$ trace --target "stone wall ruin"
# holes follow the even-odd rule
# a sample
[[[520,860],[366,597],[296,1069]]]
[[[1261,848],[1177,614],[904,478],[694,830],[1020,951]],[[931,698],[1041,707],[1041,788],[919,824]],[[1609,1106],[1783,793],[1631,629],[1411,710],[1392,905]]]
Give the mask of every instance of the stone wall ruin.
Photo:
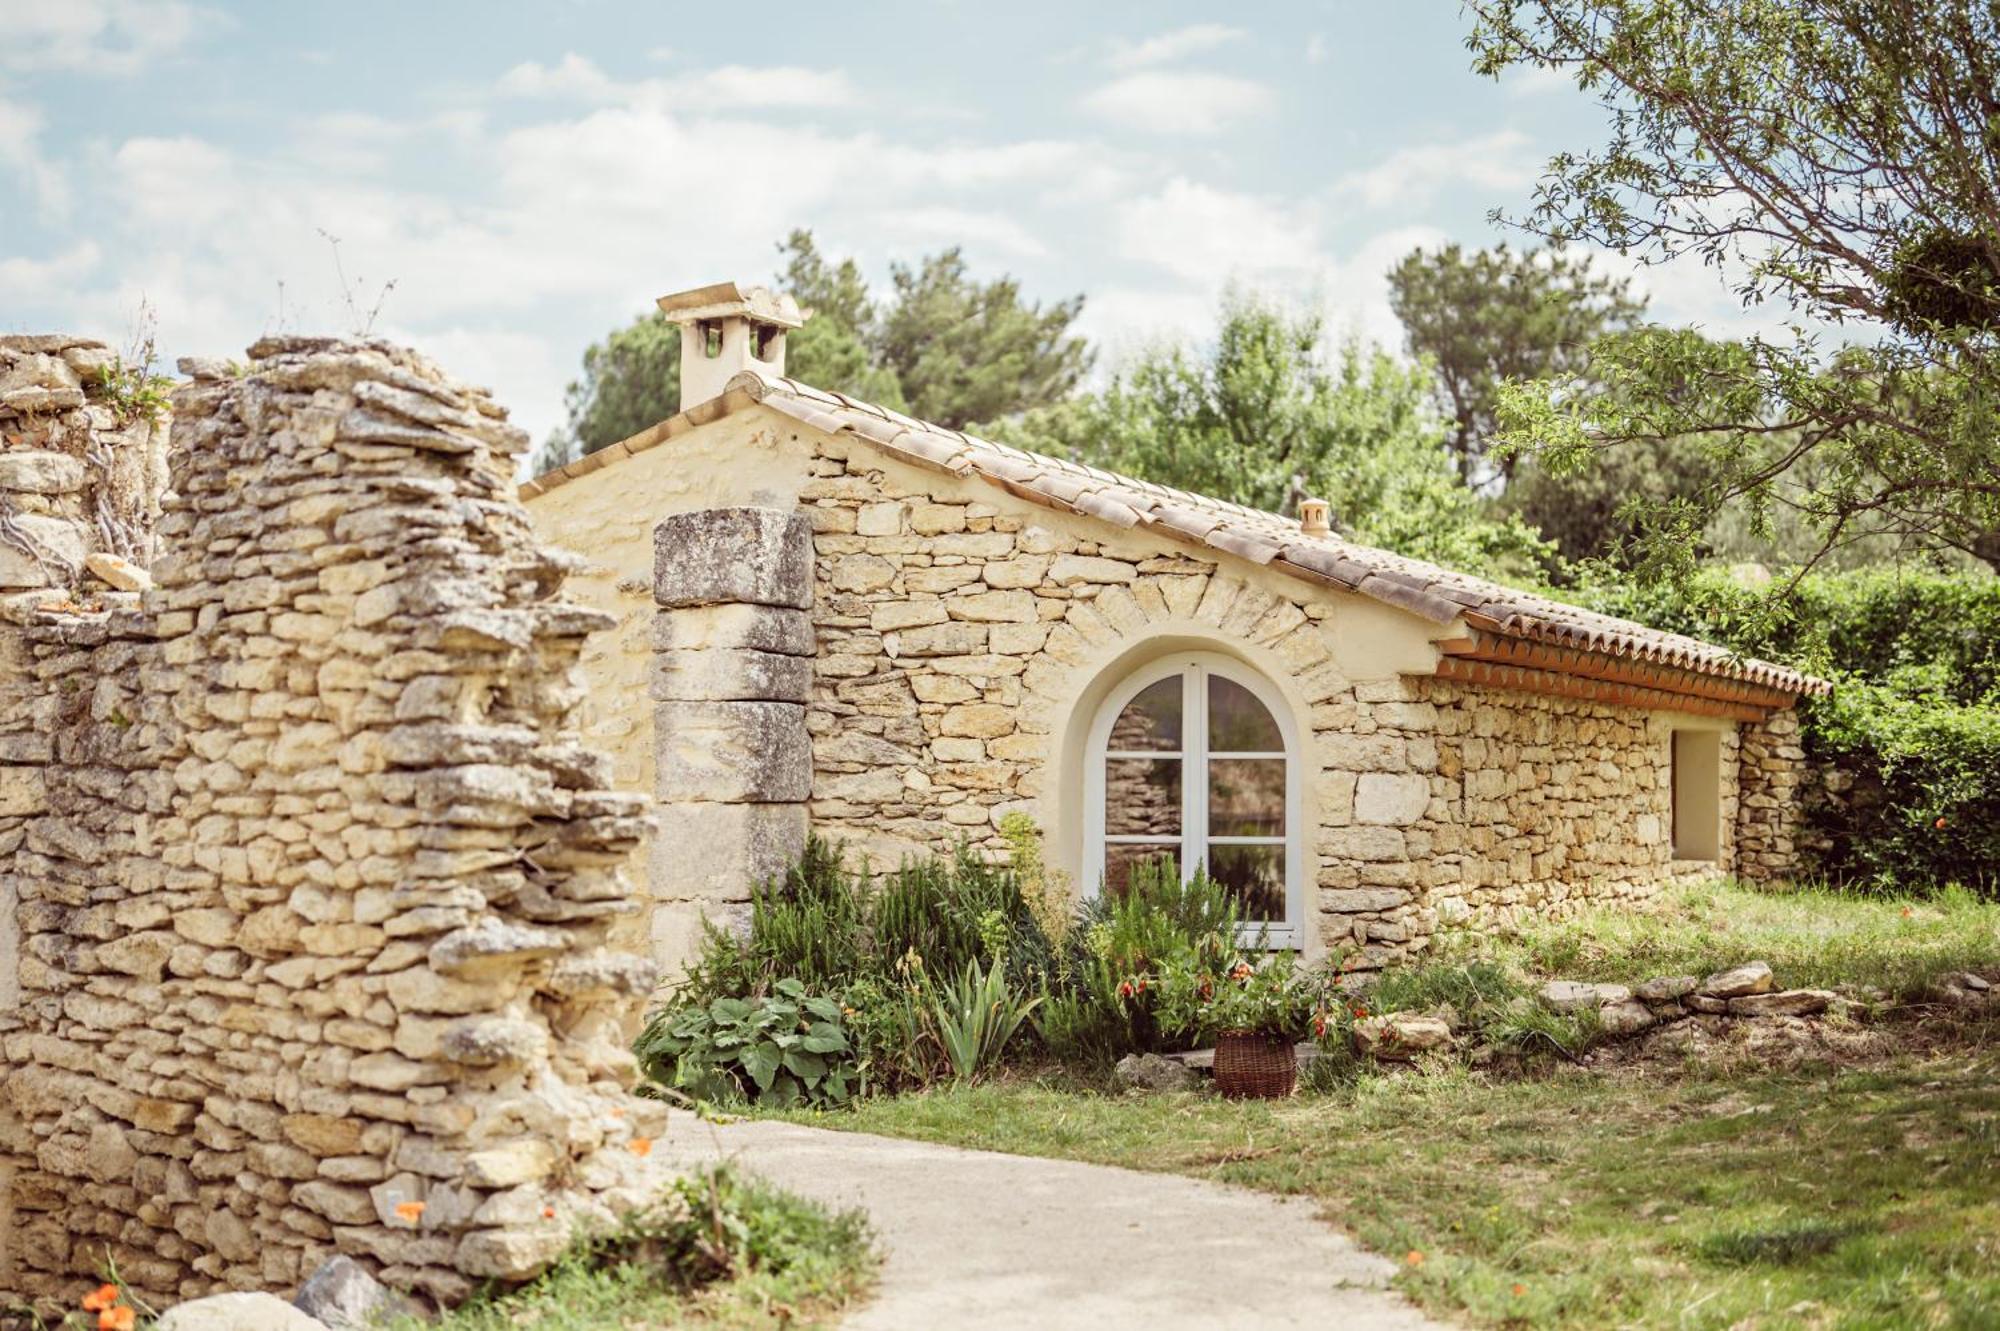
[[[535,543],[510,479],[525,438],[483,392],[455,383],[418,357],[382,344],[272,338],[251,348],[248,366],[183,362],[154,589],[123,603],[16,604],[0,633],[0,753],[9,765],[0,826],[0,919],[18,929],[19,968],[0,984],[0,1296],[63,1305],[111,1258],[142,1298],[159,1306],[223,1288],[290,1288],[336,1251],[358,1257],[393,1285],[454,1301],[482,1277],[520,1278],[548,1262],[580,1217],[598,1216],[638,1184],[660,1107],[631,1097],[624,1024],[654,979],[650,964],[606,946],[615,922],[638,908],[620,868],[645,828],[645,799],[609,790],[603,763],[570,734],[575,659],[602,617],[556,600],[566,563]]]

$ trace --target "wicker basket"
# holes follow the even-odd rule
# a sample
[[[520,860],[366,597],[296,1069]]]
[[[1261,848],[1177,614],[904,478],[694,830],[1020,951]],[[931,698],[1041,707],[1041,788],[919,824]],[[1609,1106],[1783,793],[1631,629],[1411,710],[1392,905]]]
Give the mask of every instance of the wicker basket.
[[[1218,1038],[1213,1065],[1214,1082],[1219,1092],[1228,1098],[1284,1098],[1294,1093],[1297,1077],[1297,1064],[1291,1041],[1283,1037],[1248,1031],[1222,1032]]]

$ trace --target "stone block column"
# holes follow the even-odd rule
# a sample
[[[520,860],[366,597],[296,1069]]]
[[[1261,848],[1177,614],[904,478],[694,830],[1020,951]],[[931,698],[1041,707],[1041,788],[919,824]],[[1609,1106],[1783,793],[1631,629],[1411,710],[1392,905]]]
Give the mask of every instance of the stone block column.
[[[1805,756],[1800,739],[1800,724],[1795,710],[1789,709],[1774,712],[1760,723],[1744,723],[1739,732],[1738,797],[1735,830],[1735,873],[1753,882],[1779,882],[1793,877],[1800,869],[1801,801],[1805,776]]]
[[[813,553],[810,521],[803,512],[762,508],[723,508],[676,514],[655,528],[655,594],[658,605],[651,693],[655,706],[657,826],[648,878],[655,901],[652,932],[655,960],[672,973],[698,948],[703,919],[732,927],[744,923],[754,883],[780,873],[802,852],[807,832],[813,766],[806,720],[815,646],[812,622]]]

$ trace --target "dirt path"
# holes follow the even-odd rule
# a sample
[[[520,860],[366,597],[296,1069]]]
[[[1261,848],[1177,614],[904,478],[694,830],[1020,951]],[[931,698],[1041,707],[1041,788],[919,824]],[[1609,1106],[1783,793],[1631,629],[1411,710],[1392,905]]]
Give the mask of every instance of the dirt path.
[[[692,1167],[728,1157],[786,1189],[841,1207],[858,1206],[867,1213],[886,1258],[877,1297],[843,1324],[855,1331],[971,1331],[986,1328],[1176,1331],[1187,1329],[1309,1327],[1342,1331],[1442,1331],[1443,1324],[1428,1319],[1385,1287],[1394,1267],[1315,1219],[1311,1204],[1190,1179],[762,1121],[714,1126],[676,1112],[672,1129],[655,1147],[668,1163]]]

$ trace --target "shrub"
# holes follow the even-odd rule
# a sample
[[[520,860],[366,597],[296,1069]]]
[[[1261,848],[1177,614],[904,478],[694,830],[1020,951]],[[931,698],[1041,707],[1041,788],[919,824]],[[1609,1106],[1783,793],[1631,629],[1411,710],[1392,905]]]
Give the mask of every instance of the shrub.
[[[1794,586],[1748,589],[1718,574],[1702,575],[1683,588],[1603,586],[1590,589],[1586,599],[1597,608],[1812,671],[1835,682],[1834,695],[1801,702],[1802,743],[1811,766],[1835,777],[1822,793],[1807,792],[1805,840],[1817,871],[1839,885],[1931,891],[1957,881],[1993,892],[2000,869],[2000,669],[2000,578],[1889,570],[1809,576]]]
[[[797,979],[778,979],[771,996],[762,998],[717,997],[706,1004],[687,1004],[652,1014],[633,1047],[645,1074],[659,1085],[704,1100],[720,1102],[754,1101],[783,1107],[798,1104],[843,1105],[860,1091],[862,1071],[854,1044],[842,1026],[843,1010],[838,1001],[810,995]]]
[[[1162,1029],[1187,1040],[1205,1043],[1227,1031],[1248,1031],[1297,1040],[1309,1032],[1324,1034],[1325,1010],[1331,987],[1324,973],[1301,973],[1293,953],[1282,952],[1253,961],[1243,958],[1220,970],[1189,952],[1165,962],[1155,977],[1159,991],[1158,1016]]]
[[[1007,1044],[1042,998],[1025,996],[1010,988],[1003,968],[997,963],[989,973],[975,960],[944,987],[931,1003],[939,1040],[958,1084],[969,1085],[997,1065]]]

